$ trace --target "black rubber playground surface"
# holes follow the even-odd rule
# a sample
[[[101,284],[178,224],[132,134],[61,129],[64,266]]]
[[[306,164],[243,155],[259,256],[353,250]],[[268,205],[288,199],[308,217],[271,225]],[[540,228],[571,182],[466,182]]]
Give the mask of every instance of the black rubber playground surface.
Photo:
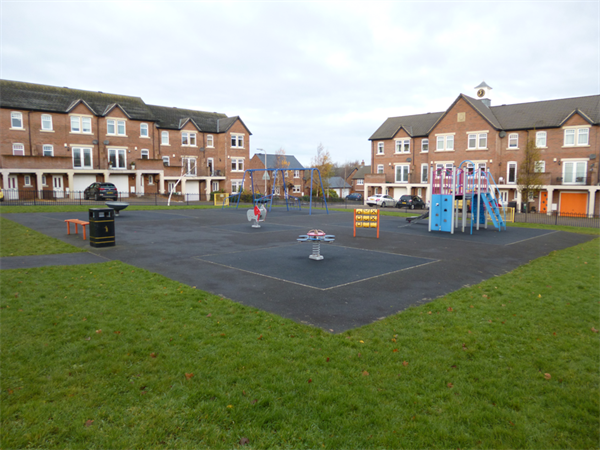
[[[89,253],[77,254],[1,258],[1,269],[101,262],[117,260],[164,275],[180,282],[304,323],[336,332],[364,325],[461,288],[507,272],[538,257],[590,240],[592,236],[564,232],[517,228],[499,232],[492,227],[476,231],[472,234],[429,232],[426,222],[410,224],[404,218],[381,216],[380,239],[372,229],[357,229],[357,237],[353,237],[353,217],[352,213],[317,210],[287,211],[282,208],[273,208],[259,229],[252,228],[246,217],[246,209],[228,209],[135,211],[124,210],[115,220],[116,247],[94,248],[79,235],[67,235],[64,220],[72,218],[87,220],[87,213],[8,214],[4,217],[76,246],[87,249]],[[335,242],[321,245],[322,262],[311,260],[312,244],[295,241],[298,237],[315,228],[336,236]]]

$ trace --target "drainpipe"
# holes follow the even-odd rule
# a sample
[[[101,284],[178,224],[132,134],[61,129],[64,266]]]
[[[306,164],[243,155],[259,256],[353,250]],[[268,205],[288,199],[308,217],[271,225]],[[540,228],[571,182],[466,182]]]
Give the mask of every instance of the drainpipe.
[[[28,111],[28,135],[30,152],[30,156],[33,156],[33,150],[31,136],[31,126],[30,115],[31,111]]]

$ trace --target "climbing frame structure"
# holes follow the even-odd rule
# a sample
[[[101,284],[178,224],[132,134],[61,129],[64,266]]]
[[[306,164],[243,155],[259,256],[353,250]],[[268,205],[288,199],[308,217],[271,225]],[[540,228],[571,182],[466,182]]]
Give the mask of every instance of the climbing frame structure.
[[[469,160],[465,160],[458,167],[442,168],[436,168],[432,167],[430,181],[431,202],[429,220],[429,231],[439,231],[453,233],[455,229],[460,227],[464,233],[468,225],[472,234],[474,225],[478,231],[482,224],[487,230],[488,216],[498,231],[506,230],[506,222],[505,211],[498,205],[499,192],[495,182],[490,172],[477,166]],[[469,203],[471,208],[470,218],[467,212]],[[457,200],[462,200],[460,209]],[[463,210],[459,216],[459,209]]]

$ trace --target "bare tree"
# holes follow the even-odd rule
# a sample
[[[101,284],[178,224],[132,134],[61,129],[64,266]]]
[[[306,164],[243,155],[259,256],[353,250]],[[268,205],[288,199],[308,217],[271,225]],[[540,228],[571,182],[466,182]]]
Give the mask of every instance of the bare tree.
[[[540,170],[540,149],[538,148],[534,139],[529,139],[525,147],[524,152],[523,159],[520,165],[517,178],[518,188],[521,193],[522,201],[527,205],[526,210],[529,211],[529,203],[531,198],[542,189],[543,181],[543,174]]]

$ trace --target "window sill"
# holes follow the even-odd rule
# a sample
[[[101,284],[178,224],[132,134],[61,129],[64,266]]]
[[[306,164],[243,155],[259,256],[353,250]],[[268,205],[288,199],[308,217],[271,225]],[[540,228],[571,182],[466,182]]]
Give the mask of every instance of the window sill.
[[[94,136],[92,135],[94,134],[90,131],[91,132],[82,132],[70,131],[69,134],[82,135]]]
[[[435,153],[443,153],[454,152],[455,150],[453,149],[451,150],[435,150]]]
[[[467,151],[487,151],[490,149],[486,148],[474,148],[470,149],[465,150]]]
[[[589,143],[588,145],[563,145],[562,148],[565,149],[571,149],[576,148],[574,149],[583,148],[590,148],[590,147]]]
[[[43,133],[53,133],[56,131],[54,130],[50,130],[40,129],[40,132]]]
[[[150,137],[148,136],[140,136],[141,139],[150,139]]]
[[[26,131],[26,129],[24,128],[11,128],[13,127],[9,128],[9,130],[14,131]]]
[[[517,151],[521,149],[518,147],[507,147],[506,150],[509,151],[515,150]]]

